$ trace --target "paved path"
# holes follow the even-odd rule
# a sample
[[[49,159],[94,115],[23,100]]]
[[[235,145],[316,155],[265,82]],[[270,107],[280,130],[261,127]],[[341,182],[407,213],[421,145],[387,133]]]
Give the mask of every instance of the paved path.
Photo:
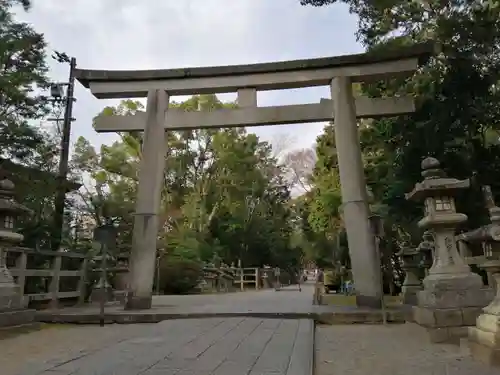
[[[178,310],[195,310],[198,312],[274,312],[297,311],[307,311],[311,308],[314,290],[314,284],[309,283],[302,285],[302,292],[299,292],[297,285],[285,287],[278,291],[270,289],[222,294],[190,295],[178,296],[156,296],[152,299],[154,308]]]
[[[174,375],[265,375],[311,375],[314,329],[312,319],[270,319],[241,316],[232,318],[220,318],[167,320],[157,324],[90,326],[64,326],[57,328],[50,328],[0,341],[0,375]],[[278,292],[270,290],[220,295],[168,296],[155,297],[153,309],[191,313],[239,312],[243,314],[257,311],[266,312],[276,312],[301,309],[306,310],[311,307],[313,288],[308,284],[300,293],[296,287],[290,287]]]
[[[108,325],[104,327],[83,325],[52,326],[40,331],[0,340],[0,375],[234,375],[311,375],[313,340],[314,336],[312,322],[308,319],[269,319],[254,317],[239,316],[234,318],[222,317],[215,318],[167,320],[157,324]],[[383,326],[370,325],[319,326],[316,333],[316,375],[438,375],[492,375],[500,372],[472,361],[463,351],[454,346],[430,344],[424,330],[412,324]],[[246,314],[258,312],[269,314],[287,311],[310,311],[327,307],[311,307],[313,286],[307,284],[300,293],[292,288],[278,292],[272,290],[218,295],[155,297],[155,309],[177,312],[228,312]]]
[[[84,333],[82,327],[56,328],[54,332],[49,329],[0,341],[0,374],[5,375],[178,375],[261,375],[311,374],[313,338],[313,323],[309,320],[293,320],[242,318],[229,318],[223,319],[167,320],[153,325],[141,325],[109,326],[100,333],[98,327],[92,327],[93,336],[82,340],[77,336]],[[65,340],[66,349],[60,347],[59,339]],[[22,348],[22,344],[28,344],[28,350]],[[67,339],[73,335],[74,342]],[[38,339],[38,346],[32,343]]]

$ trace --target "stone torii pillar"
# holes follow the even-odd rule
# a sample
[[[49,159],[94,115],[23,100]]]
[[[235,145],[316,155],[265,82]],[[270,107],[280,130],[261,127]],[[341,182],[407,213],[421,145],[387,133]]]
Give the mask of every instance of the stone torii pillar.
[[[352,89],[352,82],[349,76],[335,77],[331,82],[331,94],[334,105],[334,129],[340,179],[344,218],[350,253],[353,276],[355,283],[357,304],[361,306],[380,307],[381,301],[381,283],[380,260],[376,247],[375,238],[369,220],[370,212],[368,201],[362,156],[359,140],[355,101]]]
[[[144,130],[144,140],[142,150],[142,158],[140,162],[138,191],[134,224],[132,248],[130,259],[130,282],[125,309],[151,309],[152,298],[153,276],[155,272],[155,264],[159,222],[158,216],[161,205],[161,192],[163,185],[166,149],[166,134],[164,125],[169,102],[169,97],[165,90],[148,90],[146,113],[146,122]]]

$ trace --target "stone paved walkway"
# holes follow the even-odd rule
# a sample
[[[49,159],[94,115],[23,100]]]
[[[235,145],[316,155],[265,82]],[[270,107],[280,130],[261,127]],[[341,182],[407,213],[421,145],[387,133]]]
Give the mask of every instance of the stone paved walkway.
[[[208,319],[176,320],[166,321],[153,325],[135,325],[99,327],[92,327],[92,337],[88,337],[83,326],[45,330],[0,341],[0,374],[5,375],[175,375],[263,375],[309,374],[312,365],[313,325],[311,320],[293,320],[242,318],[231,318],[223,319],[212,318]],[[84,344],[78,335],[82,333],[87,336]],[[61,348],[61,338],[67,346],[66,351]],[[75,341],[67,342],[72,335]]]

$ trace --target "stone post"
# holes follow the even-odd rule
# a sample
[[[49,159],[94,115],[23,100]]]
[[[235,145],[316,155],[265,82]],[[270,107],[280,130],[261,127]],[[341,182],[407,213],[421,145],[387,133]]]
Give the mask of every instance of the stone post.
[[[343,214],[347,234],[352,267],[352,271],[356,290],[356,299],[358,306],[381,307],[381,283],[380,260],[377,253],[375,240],[369,220],[370,213],[368,205],[365,179],[358,132],[354,99],[352,89],[352,83],[349,77],[335,77],[331,82],[331,94],[334,104],[334,125],[336,149],[337,153],[343,206]]]
[[[142,150],[142,159],[140,164],[139,179],[132,245],[130,260],[130,289],[127,296],[126,309],[147,309],[151,308],[156,255],[159,224],[158,213],[161,207],[161,196],[163,185],[166,149],[165,122],[169,101],[169,95],[164,90],[150,90],[148,94],[146,111],[147,117]]]
[[[405,273],[405,278],[402,287],[402,298],[403,304],[408,305],[417,305],[417,293],[423,289],[422,284],[418,276],[419,265],[418,260],[419,250],[405,246],[404,246],[398,254],[402,260],[402,268]]]
[[[428,330],[432,342],[458,342],[461,337],[467,336],[467,327],[474,325],[478,308],[485,306],[489,301],[490,291],[484,287],[480,276],[473,273],[458,252],[455,236],[456,227],[467,220],[467,216],[456,212],[454,196],[457,191],[468,188],[470,184],[468,180],[461,181],[453,178],[447,178],[441,169],[438,160],[428,156],[422,163],[422,175],[424,179],[421,183],[417,183],[411,193],[407,194],[406,199],[425,201],[425,215],[417,224],[424,229],[432,229],[434,234],[435,246],[433,263],[428,274],[423,280],[424,290],[419,292],[417,298],[418,306],[414,306],[414,321]]]
[[[491,253],[490,258],[480,266],[486,270],[493,280],[495,295],[490,304],[484,308],[482,314],[477,318],[476,327],[469,327],[469,346],[472,357],[489,365],[500,366],[500,288],[497,286],[500,285],[500,208],[495,206],[489,209],[491,224],[488,228],[488,232],[490,239]]]

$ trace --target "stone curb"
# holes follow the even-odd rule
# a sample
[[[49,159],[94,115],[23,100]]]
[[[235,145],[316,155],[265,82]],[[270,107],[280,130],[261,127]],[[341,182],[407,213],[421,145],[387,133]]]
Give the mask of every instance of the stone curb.
[[[8,338],[22,334],[40,330],[41,328],[41,323],[39,322],[30,322],[32,323],[27,323],[13,326],[5,327],[1,327],[0,330],[0,340]]]
[[[292,312],[282,313],[257,312],[209,313],[137,313],[131,312],[109,313],[104,315],[104,320],[105,324],[126,324],[149,323],[157,323],[164,320],[185,319],[216,318],[249,317],[268,319],[310,319],[321,324],[327,324],[331,325],[340,324],[378,324],[382,323],[382,317],[379,311],[368,312],[364,311],[354,311],[350,312],[322,312],[318,313],[314,312],[305,313],[301,312],[296,313]],[[38,322],[49,323],[90,324],[99,324],[100,318],[99,313],[79,313],[47,312],[41,311],[36,314],[35,318]],[[404,312],[396,311],[391,311],[387,313],[388,322],[395,323],[405,323],[406,320]]]

